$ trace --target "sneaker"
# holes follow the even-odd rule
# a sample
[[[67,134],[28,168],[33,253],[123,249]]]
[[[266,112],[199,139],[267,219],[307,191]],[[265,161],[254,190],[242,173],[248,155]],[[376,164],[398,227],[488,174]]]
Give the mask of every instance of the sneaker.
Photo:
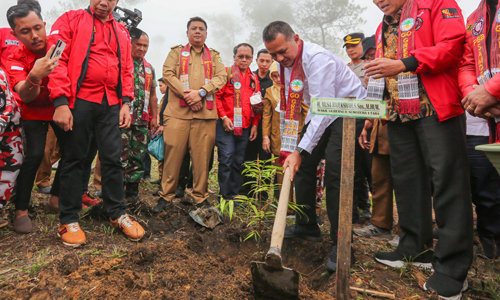
[[[112,225],[115,227],[120,229],[127,237],[129,239],[132,241],[137,241],[141,240],[145,233],[144,228],[136,221],[127,214],[124,214],[115,220],[110,220]]]
[[[15,218],[13,222],[14,232],[22,234],[26,234],[30,233],[33,229],[33,225],[31,220],[29,216],[25,215],[18,218]]]
[[[160,197],[155,207],[153,207],[152,211],[157,214],[160,213],[165,210],[166,207],[168,206],[169,202],[164,199]]]
[[[357,235],[361,237],[372,238],[389,238],[391,237],[390,232],[390,230],[378,227],[372,224],[370,224],[366,226],[361,228],[357,228],[353,229],[353,232]]]
[[[330,251],[326,264],[326,269],[331,273],[332,273],[336,272],[337,264],[337,246],[335,245],[333,245]]]
[[[78,222],[73,223],[60,225],[57,236],[62,239],[64,245],[72,247],[79,247],[86,243],[86,237]]]
[[[330,251],[326,264],[326,269],[331,273],[332,273],[336,272],[337,264],[337,245],[333,245]],[[355,264],[354,249],[351,249],[351,265]]]
[[[298,238],[314,242],[320,242],[322,241],[322,237],[321,232],[318,226],[317,225],[307,226],[295,224],[291,226],[287,226],[285,229],[284,238]]]
[[[391,252],[377,252],[375,255],[375,260],[380,263],[392,267],[397,268],[401,268],[408,264],[415,266],[419,268],[428,269],[432,269],[433,251],[428,250],[421,253],[415,257],[406,257],[402,255],[395,251]]]
[[[42,193],[43,194],[50,194],[50,193],[52,186],[48,186],[44,187],[38,187],[38,192]]]
[[[388,246],[396,248],[398,247],[400,238],[399,235],[394,236],[391,240],[390,239],[387,243]]]
[[[86,191],[82,196],[82,201],[84,205],[89,206],[94,206],[102,202],[98,199],[93,197],[89,192],[90,191]]]
[[[465,292],[468,288],[468,283],[466,278],[463,282],[461,282],[444,275],[437,273],[435,273],[424,283],[423,288],[424,290],[434,292],[438,295],[440,299],[449,300],[460,300],[462,297],[462,292]]]

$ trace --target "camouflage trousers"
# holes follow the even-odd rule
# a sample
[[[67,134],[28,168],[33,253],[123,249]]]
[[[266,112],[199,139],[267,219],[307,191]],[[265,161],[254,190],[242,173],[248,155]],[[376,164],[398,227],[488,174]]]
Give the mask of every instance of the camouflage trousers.
[[[21,165],[23,161],[23,146],[21,134],[21,130],[19,126],[15,126],[13,130],[9,130],[0,136],[0,208],[2,208],[8,201],[12,194]]]
[[[143,160],[146,154],[148,156],[147,147],[148,126],[131,125],[130,128],[121,130],[122,134],[122,152],[121,159],[124,177],[124,183],[139,183],[144,174],[144,164]]]

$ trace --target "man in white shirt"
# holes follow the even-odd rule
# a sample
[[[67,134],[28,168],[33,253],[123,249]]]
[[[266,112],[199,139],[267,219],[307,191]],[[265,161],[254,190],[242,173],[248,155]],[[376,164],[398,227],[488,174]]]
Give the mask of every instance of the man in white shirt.
[[[333,242],[333,246],[327,261],[327,269],[332,272],[336,272],[336,261],[341,160],[342,134],[342,119],[332,116],[313,115],[309,111],[298,145],[293,133],[297,110],[295,99],[299,99],[309,105],[313,97],[332,98],[354,97],[359,99],[366,98],[366,92],[357,76],[338,58],[328,51],[318,45],[307,42],[303,42],[300,38],[287,23],[280,21],[275,21],[266,26],[263,33],[263,39],[266,47],[271,55],[279,64],[283,92],[281,101],[282,129],[281,157],[284,161],[284,169],[290,167],[295,185],[297,204],[308,206],[303,209],[304,215],[298,214],[296,218],[296,224],[286,228],[285,238],[300,238],[312,241],[322,241],[321,233],[316,221],[315,202],[316,168],[321,158],[326,158],[326,173],[325,181],[327,192],[326,202],[328,215],[331,225],[330,235]]]

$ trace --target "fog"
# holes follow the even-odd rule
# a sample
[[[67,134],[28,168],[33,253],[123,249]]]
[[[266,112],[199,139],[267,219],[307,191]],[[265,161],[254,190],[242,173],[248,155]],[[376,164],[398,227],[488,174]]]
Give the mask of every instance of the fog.
[[[156,68],[157,78],[161,73],[163,62],[172,46],[187,43],[186,32],[186,21],[193,16],[200,16],[208,21],[208,34],[207,45],[221,51],[223,62],[227,65],[233,62],[232,55],[230,49],[239,42],[249,42],[250,36],[253,29],[242,13],[242,4],[251,5],[258,3],[267,3],[269,7],[264,7],[266,14],[277,20],[291,18],[279,5],[273,5],[274,1],[216,0],[169,1],[165,0],[121,0],[118,5],[130,9],[136,8],[142,11],[143,20],[138,27],[148,33],[150,37],[150,47],[146,58]],[[352,0],[347,3],[359,5],[365,10],[350,12],[352,17],[357,17],[358,21],[351,25],[351,32],[357,31],[364,32],[367,36],[373,34],[382,18],[382,13],[370,0]],[[69,7],[76,7],[86,4],[86,0],[40,0],[43,15],[49,29],[52,22]],[[344,61],[348,61],[347,57],[341,47],[341,38],[348,33],[340,28],[333,33],[335,37],[329,50],[340,56]],[[8,8],[16,4],[17,0],[0,0],[0,27],[9,27],[5,16]],[[457,1],[461,7],[465,16],[469,15],[480,1]],[[254,42],[254,46],[257,50],[263,47],[262,42]],[[330,0],[334,3],[344,3],[346,0]],[[293,6],[297,1],[285,2]],[[259,30],[262,30],[266,24],[264,22]],[[302,35],[300,31],[296,28],[297,34]],[[290,7],[297,13],[296,7]],[[251,66],[255,70],[255,63]]]

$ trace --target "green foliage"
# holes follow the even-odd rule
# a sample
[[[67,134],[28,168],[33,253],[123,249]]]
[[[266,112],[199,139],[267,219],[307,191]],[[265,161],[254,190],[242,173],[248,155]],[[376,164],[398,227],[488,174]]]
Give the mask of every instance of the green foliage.
[[[258,243],[262,238],[262,234],[266,224],[274,220],[278,202],[274,195],[275,189],[279,186],[275,183],[274,179],[278,173],[282,173],[282,168],[274,165],[275,158],[264,161],[250,161],[245,163],[242,174],[253,179],[244,184],[250,185],[250,191],[251,197],[245,195],[241,195],[232,200],[222,199],[221,197],[218,207],[221,213],[229,218],[230,222],[236,216],[252,230],[246,237],[245,240],[254,238]],[[288,203],[289,208],[299,214],[303,213],[300,206],[292,202]]]

